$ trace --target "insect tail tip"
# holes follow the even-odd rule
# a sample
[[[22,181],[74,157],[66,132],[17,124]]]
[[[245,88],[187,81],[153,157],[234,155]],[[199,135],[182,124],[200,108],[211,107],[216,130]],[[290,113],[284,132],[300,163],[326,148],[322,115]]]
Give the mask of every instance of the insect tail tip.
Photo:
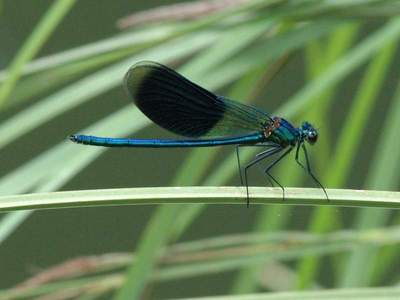
[[[77,135],[69,135],[68,137],[69,141],[70,139],[71,141],[76,143],[78,139],[77,140]]]

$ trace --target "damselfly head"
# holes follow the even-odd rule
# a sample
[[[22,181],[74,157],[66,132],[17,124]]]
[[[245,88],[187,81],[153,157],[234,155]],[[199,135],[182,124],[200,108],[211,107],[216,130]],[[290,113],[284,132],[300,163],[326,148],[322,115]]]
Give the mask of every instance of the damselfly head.
[[[305,140],[312,145],[317,141],[318,137],[318,133],[316,129],[309,123],[307,122],[303,122],[301,128],[302,135]]]

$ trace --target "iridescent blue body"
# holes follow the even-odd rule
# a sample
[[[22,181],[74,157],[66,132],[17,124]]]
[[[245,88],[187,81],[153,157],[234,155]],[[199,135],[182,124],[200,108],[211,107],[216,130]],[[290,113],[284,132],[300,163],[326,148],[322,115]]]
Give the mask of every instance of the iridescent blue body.
[[[236,145],[240,178],[243,186],[242,169],[240,165],[239,154],[239,146],[263,146],[266,150],[256,155],[255,159],[243,168],[248,201],[249,197],[247,174],[248,169],[257,163],[282,151],[284,152],[265,169],[267,176],[284,190],[283,186],[270,174],[270,169],[275,165],[292,150],[296,149],[296,162],[304,168],[324,191],[327,197],[326,191],[312,173],[306,149],[304,143],[314,144],[317,140],[318,136],[317,130],[309,123],[305,121],[298,129],[285,119],[273,116],[252,106],[239,103],[221,96],[216,95],[190,81],[181,75],[165,66],[152,62],[141,62],[130,68],[125,77],[125,87],[127,92],[137,106],[147,117],[160,126],[176,134],[191,138],[189,139],[145,139],[101,137],[86,135],[71,135],[70,139],[74,142],[87,145],[111,147],[137,147],[160,148],[185,147],[208,147],[226,145]],[[306,168],[299,162],[299,151],[302,147],[306,161]]]
[[[262,139],[262,134],[256,133],[257,134],[241,137],[206,139],[202,140],[198,139],[187,140],[171,139],[137,139],[115,138],[100,137],[84,135],[74,135],[74,141],[83,144],[100,146],[119,147],[127,147],[162,148],[170,148],[193,147],[205,147],[226,145],[239,144],[252,144],[256,143]]]

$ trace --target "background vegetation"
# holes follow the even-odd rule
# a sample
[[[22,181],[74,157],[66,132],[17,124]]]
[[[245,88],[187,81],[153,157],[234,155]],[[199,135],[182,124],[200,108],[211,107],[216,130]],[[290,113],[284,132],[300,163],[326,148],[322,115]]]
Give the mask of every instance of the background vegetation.
[[[400,169],[400,101],[399,72],[400,4],[396,1],[233,0],[229,1],[188,2],[186,6],[155,8],[172,1],[82,1],[66,0],[31,2],[19,1],[0,1],[0,162],[0,196],[66,190],[195,185],[238,185],[237,168],[233,148],[183,150],[131,149],[105,149],[74,145],[64,138],[72,133],[81,132],[106,136],[165,137],[169,134],[151,124],[131,103],[121,85],[123,75],[132,64],[145,59],[165,63],[206,88],[247,103],[253,103],[265,110],[299,124],[305,119],[319,127],[320,140],[310,149],[314,170],[326,187],[389,190],[398,190]],[[261,294],[248,299],[277,299],[316,298],[327,296],[340,298],[399,297],[399,213],[395,210],[371,208],[308,207],[281,205],[225,205],[186,204],[182,205],[134,206],[9,212],[0,216],[0,299],[161,299],[225,295],[232,300],[234,295]],[[313,186],[290,156],[274,172],[285,186]],[[251,177],[252,185],[266,186],[267,180],[255,170]],[[242,159],[250,159],[256,152],[248,148]]]

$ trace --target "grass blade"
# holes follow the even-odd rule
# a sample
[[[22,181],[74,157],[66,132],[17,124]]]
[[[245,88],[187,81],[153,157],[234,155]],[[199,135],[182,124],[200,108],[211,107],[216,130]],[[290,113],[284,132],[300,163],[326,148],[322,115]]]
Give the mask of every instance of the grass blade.
[[[214,296],[208,297],[186,298],[180,298],[174,300],[301,300],[306,299],[310,300],[327,299],[334,299],[338,300],[341,299],[345,300],[366,299],[377,299],[394,300],[400,298],[400,288],[396,287],[382,287],[378,288],[370,288],[348,289],[336,289],[320,291],[298,292],[288,292],[257,294],[234,296]]]
[[[55,29],[56,27],[76,2],[76,0],[58,0],[51,6],[19,51],[9,67],[8,77],[6,79],[0,87],[0,106],[2,106],[9,96],[21,75],[25,64],[31,60],[36,55]]]
[[[342,129],[337,143],[338,147],[334,152],[331,166],[327,168],[328,172],[324,182],[333,187],[342,186],[350,172],[351,168],[351,163],[357,154],[357,150],[361,142],[362,133],[367,124],[368,118],[377,100],[377,95],[384,80],[387,69],[395,53],[395,48],[393,44],[389,44],[386,48],[383,49],[370,65],[360,86],[356,98],[351,107]],[[325,232],[332,229],[336,215],[334,211],[326,207],[321,207],[314,212],[309,226],[312,231],[321,232]],[[300,262],[300,269],[299,286],[303,288],[310,285],[317,272],[318,264],[318,259],[310,257]]]
[[[322,94],[324,91],[337,82],[363,63],[378,51],[390,42],[394,42],[398,40],[400,36],[400,18],[396,18],[361,42],[355,47],[345,56],[340,59],[328,70],[314,82],[306,87],[294,97],[287,104],[282,107],[278,113],[284,112],[288,115],[293,115],[296,113],[302,112],[307,107],[307,103],[318,95]]]
[[[157,188],[134,188],[99,190],[78,191],[30,194],[0,197],[0,212],[30,209],[44,209],[70,207],[146,204],[204,203],[211,204],[236,204],[245,205],[246,194],[245,189],[236,187],[174,187],[168,188],[161,187]],[[331,201],[327,201],[321,189],[303,188],[287,188],[285,195],[285,201],[282,201],[282,194],[280,188],[273,188],[251,187],[250,191],[251,203],[256,204],[312,205],[367,207],[400,208],[400,192],[388,192],[382,191],[331,189],[327,190]]]
[[[398,137],[398,129],[400,125],[400,88],[398,88],[384,125],[380,139],[377,144],[377,148],[375,157],[372,163],[370,175],[367,179],[366,186],[373,188],[382,188],[395,189],[398,185],[399,178],[397,165],[392,162],[400,160],[400,145]],[[343,277],[342,285],[346,287],[351,286],[363,286],[369,284],[375,267],[378,263],[377,250],[375,247],[363,247],[354,251],[350,256]],[[356,218],[355,223],[355,227],[361,229],[371,228],[384,225],[390,216],[387,211],[377,210],[362,210]],[[365,261],[370,262],[365,266]],[[393,261],[397,256],[395,254]],[[359,270],[363,270],[360,274]]]
[[[4,122],[0,126],[0,148],[58,115],[116,86],[122,82],[122,78],[128,67],[140,60],[152,60],[157,59],[162,62],[182,57],[192,53],[204,47],[213,41],[216,35],[212,33],[205,33],[191,37],[179,39],[152,49],[113,65],[88,76],[83,79],[60,90],[54,94],[47,97],[29,109],[21,112]]]

